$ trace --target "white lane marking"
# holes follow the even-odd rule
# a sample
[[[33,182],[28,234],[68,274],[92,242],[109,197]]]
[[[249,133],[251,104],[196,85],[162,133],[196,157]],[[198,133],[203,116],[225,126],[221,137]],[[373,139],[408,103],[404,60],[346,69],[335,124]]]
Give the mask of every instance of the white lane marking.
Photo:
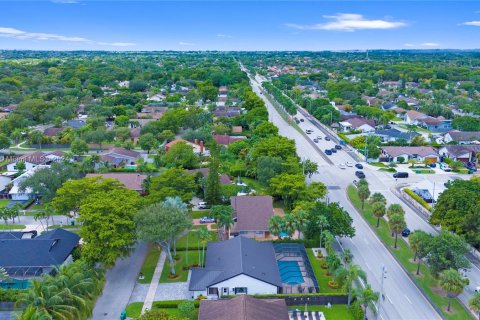
[[[372,270],[368,263],[365,262],[365,264],[369,270]]]
[[[393,305],[393,303],[389,296],[387,295],[385,295],[391,304]]]
[[[367,240],[366,236],[364,239],[364,241],[368,246],[369,242]]]
[[[412,303],[408,297],[408,296],[404,294],[405,297],[407,301],[411,304],[412,304]]]

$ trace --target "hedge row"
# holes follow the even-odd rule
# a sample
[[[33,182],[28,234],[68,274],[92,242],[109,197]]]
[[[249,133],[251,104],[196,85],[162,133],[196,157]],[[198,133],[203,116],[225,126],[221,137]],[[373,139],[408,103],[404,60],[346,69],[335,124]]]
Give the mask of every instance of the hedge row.
[[[192,301],[190,300],[167,300],[165,301],[154,301],[152,306],[155,308],[177,308],[179,304],[185,301]],[[193,300],[195,307],[198,308],[200,304],[200,301],[198,300]]]
[[[20,289],[6,289],[0,288],[0,302],[13,301],[13,302],[17,301],[18,297],[24,290]]]
[[[431,211],[432,208],[431,207],[427,202],[411,190],[407,188],[405,188],[402,190],[406,193],[426,209],[430,211]]]

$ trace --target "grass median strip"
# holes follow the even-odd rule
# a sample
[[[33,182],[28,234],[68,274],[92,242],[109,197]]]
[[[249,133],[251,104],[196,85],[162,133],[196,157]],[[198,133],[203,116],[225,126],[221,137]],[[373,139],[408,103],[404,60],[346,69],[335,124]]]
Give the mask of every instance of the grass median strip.
[[[394,240],[388,227],[388,222],[384,219],[380,219],[380,227],[376,228],[377,219],[372,212],[371,205],[366,202],[363,211],[361,208],[361,201],[357,194],[355,187],[351,185],[347,189],[347,194],[349,199],[358,212],[362,214],[365,219],[375,231],[380,239],[387,245],[396,258],[408,271],[414,277],[414,281],[421,287],[423,291],[442,312],[442,315],[447,319],[454,320],[471,319],[471,315],[464,309],[458,299],[452,299],[451,312],[447,312],[448,299],[444,296],[439,294],[441,290],[436,279],[432,275],[427,267],[423,263],[420,268],[420,276],[415,275],[417,264],[412,262],[414,254],[407,243],[402,240],[397,243],[397,249],[393,249]]]

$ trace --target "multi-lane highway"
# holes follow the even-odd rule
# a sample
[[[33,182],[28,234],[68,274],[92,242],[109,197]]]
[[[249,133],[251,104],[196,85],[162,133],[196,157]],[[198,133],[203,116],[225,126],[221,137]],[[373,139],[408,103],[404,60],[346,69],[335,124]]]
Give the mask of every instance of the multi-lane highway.
[[[363,219],[355,210],[346,197],[346,188],[356,178],[354,174],[356,169],[352,166],[342,170],[337,165],[349,161],[355,163],[351,155],[346,150],[341,150],[330,156],[331,164],[325,160],[318,150],[312,147],[311,141],[284,120],[261,91],[261,86],[258,80],[253,78],[251,82],[253,90],[266,102],[269,113],[269,119],[279,127],[280,134],[295,140],[298,154],[302,157],[317,162],[319,166],[319,174],[313,176],[310,181],[320,181],[326,184],[329,188],[328,196],[330,201],[338,202],[351,214],[356,231],[356,236],[351,239],[341,239],[342,246],[351,250],[355,257],[354,262],[360,265],[368,275],[368,281],[376,291],[381,291],[381,282],[382,266],[386,267],[388,276],[384,280],[384,298],[378,319],[441,319],[439,315],[413,283],[394,258],[379,240]],[[303,130],[312,129],[311,139],[321,136],[323,140],[319,140],[318,146],[321,150],[334,147],[335,143],[324,139],[325,135],[313,124],[301,115],[297,114],[298,119],[305,119],[299,124]],[[364,171],[371,185],[372,190],[376,190],[376,184],[381,182],[385,177],[378,178],[371,168],[366,167]],[[393,196],[388,197],[389,201],[394,201]]]

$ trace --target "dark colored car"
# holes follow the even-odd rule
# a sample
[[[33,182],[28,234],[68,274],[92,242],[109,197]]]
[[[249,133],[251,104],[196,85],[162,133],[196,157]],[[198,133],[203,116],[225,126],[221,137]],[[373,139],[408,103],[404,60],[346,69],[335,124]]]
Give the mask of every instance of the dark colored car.
[[[326,149],[325,152],[326,155],[332,155],[332,151],[330,149]]]
[[[343,148],[339,145],[335,145],[335,149],[340,150]]]
[[[332,153],[336,153],[337,151],[335,148],[331,148]]]
[[[325,138],[326,141],[330,141],[331,140],[327,135]]]
[[[359,163],[358,163],[354,165],[356,166],[355,167],[359,169],[363,169],[363,165]]]
[[[432,168],[436,168],[436,163],[432,163],[428,164],[428,166]]]
[[[319,142],[318,139],[313,139],[314,142],[317,143]]]
[[[363,171],[356,171],[355,174],[359,179],[364,179],[365,177],[365,173],[364,175]]]
[[[409,174],[406,172],[397,172],[393,174],[393,177],[396,178],[408,178]]]
[[[405,228],[402,232],[402,236],[404,237],[408,237],[411,232],[409,228]]]
[[[304,119],[302,118],[301,117],[300,122],[304,122]]]

